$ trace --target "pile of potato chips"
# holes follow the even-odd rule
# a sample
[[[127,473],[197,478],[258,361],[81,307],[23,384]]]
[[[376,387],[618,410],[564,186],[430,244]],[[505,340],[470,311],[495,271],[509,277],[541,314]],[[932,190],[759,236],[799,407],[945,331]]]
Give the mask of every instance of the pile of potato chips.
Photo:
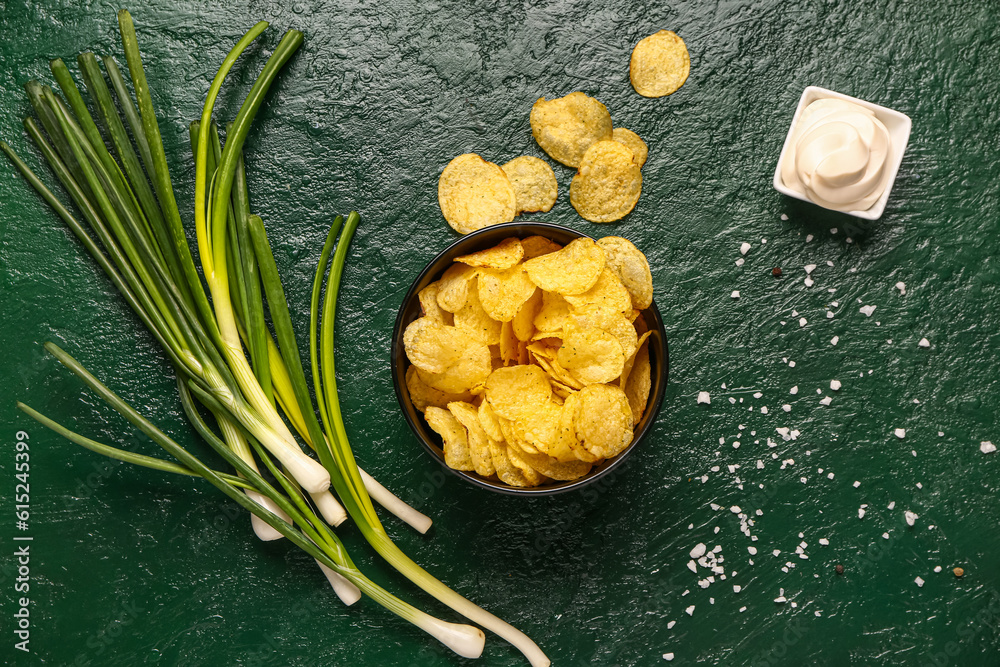
[[[457,258],[441,277],[418,293],[423,315],[406,326],[402,342],[411,365],[405,374],[409,398],[442,439],[446,465],[498,480],[512,487],[533,487],[553,481],[574,480],[587,474],[594,465],[622,453],[633,440],[633,429],[645,411],[652,380],[646,326],[640,312],[652,304],[652,280],[646,257],[624,237],[578,238],[563,247],[539,235],[523,239],[509,238],[489,249]]]

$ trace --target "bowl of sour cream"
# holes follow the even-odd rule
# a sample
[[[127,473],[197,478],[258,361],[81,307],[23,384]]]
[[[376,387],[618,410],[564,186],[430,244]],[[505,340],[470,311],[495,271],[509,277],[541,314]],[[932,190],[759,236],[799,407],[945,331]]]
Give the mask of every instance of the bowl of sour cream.
[[[909,139],[912,120],[903,113],[862,100],[816,86],[806,87],[800,99],[774,173],[773,185],[780,193],[827,208],[870,220],[878,219],[883,213]]]

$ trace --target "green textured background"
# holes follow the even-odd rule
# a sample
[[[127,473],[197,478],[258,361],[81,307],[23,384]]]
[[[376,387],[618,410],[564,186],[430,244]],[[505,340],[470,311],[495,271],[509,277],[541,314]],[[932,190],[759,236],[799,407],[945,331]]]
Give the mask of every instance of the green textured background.
[[[356,206],[362,216],[338,310],[338,363],[348,428],[364,467],[437,520],[427,537],[387,520],[404,549],[457,590],[524,630],[560,665],[656,665],[671,651],[677,664],[1000,665],[1000,598],[997,455],[980,454],[980,440],[1000,441],[998,199],[1000,24],[994,2],[817,1],[632,3],[628,2],[218,2],[147,0],[132,7],[183,216],[191,223],[192,167],[186,131],[226,50],[258,18],[273,27],[236,69],[221,98],[220,117],[230,118],[285,27],[301,28],[307,40],[278,82],[251,135],[247,156],[253,206],[266,220],[299,325],[304,325],[307,284],[331,216]],[[464,663],[367,600],[345,611],[310,560],[283,543],[257,543],[246,519],[205,483],[110,464],[53,436],[12,407],[17,398],[93,437],[148,452],[154,450],[41,351],[41,341],[55,340],[176,437],[196,443],[182,419],[165,358],[60,223],[5,165],[0,171],[2,289],[0,479],[0,660],[15,665],[452,665]],[[531,138],[527,116],[533,100],[576,91],[594,95],[651,146],[640,203],[625,221],[599,228],[578,218],[567,200],[571,170],[555,164],[561,199],[544,219],[588,232],[626,235],[648,254],[671,346],[671,381],[656,428],[623,474],[597,490],[528,501],[489,494],[444,476],[408,432],[391,389],[388,354],[391,325],[403,294],[422,265],[454,238],[436,206],[437,175],[451,157],[472,150],[499,164],[521,154],[543,155]],[[798,95],[810,83],[867,99],[910,114],[914,130],[885,216],[870,225],[781,197],[769,183]],[[121,58],[113,3],[0,0],[0,136],[38,165],[18,124],[29,108],[20,86],[32,77],[51,82],[47,61],[89,49]],[[13,651],[13,441],[20,428],[31,437],[31,655]],[[653,101],[634,94],[626,76],[630,49],[639,39],[663,27],[679,32],[691,50],[691,77],[677,94]],[[341,530],[358,563],[386,587],[448,619],[454,616],[377,561],[354,530]],[[685,565],[696,542],[722,546],[729,578],[702,591]],[[482,661],[492,665],[526,665],[517,652],[491,636]],[[731,504],[754,513],[756,543],[741,535]],[[802,431],[796,442],[783,442],[773,429],[784,426]],[[741,269],[734,265],[742,241],[754,244]],[[802,285],[808,263],[819,264],[811,290]],[[921,515],[913,529],[903,522],[906,508]],[[834,396],[831,407],[820,406],[816,388]],[[859,313],[860,302],[879,306],[872,318]],[[711,406],[695,404],[700,390],[712,392]],[[780,588],[797,606],[774,604]],[[808,561],[791,553],[804,538]]]

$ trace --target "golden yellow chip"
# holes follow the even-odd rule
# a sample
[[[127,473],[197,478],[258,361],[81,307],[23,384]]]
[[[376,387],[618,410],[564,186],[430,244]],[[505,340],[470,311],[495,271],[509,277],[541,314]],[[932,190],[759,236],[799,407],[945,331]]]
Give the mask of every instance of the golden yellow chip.
[[[503,322],[501,329],[499,346],[500,348],[500,358],[505,366],[516,364],[518,359],[519,351],[518,345],[519,341],[514,333],[514,329],[511,322]]]
[[[595,284],[605,265],[604,251],[590,238],[582,237],[574,240],[560,250],[526,261],[523,265],[533,283],[548,292],[555,292],[562,295],[574,295],[584,293]]]
[[[530,341],[535,332],[534,323],[534,319],[540,310],[543,302],[543,292],[536,288],[532,295],[520,308],[511,322],[514,335],[520,341]]]
[[[488,403],[489,402],[484,400],[480,404],[478,410],[478,416],[482,427],[489,438],[496,441],[503,441],[504,437],[501,430],[499,419]]]
[[[452,324],[451,314],[441,308],[437,301],[437,296],[440,286],[439,281],[435,281],[424,288],[418,293],[418,297],[421,307],[422,315],[438,321],[444,324]]]
[[[575,395],[579,401],[576,413],[575,425],[578,437],[584,448],[594,455],[603,458],[610,458],[624,451],[633,440],[633,418],[628,399],[620,387],[606,384],[594,384],[584,388]]]
[[[644,310],[652,304],[653,289],[652,278],[648,262],[644,254],[631,242],[621,237],[611,236],[600,239],[596,242],[605,252],[608,267],[619,279],[631,296],[632,305],[635,310]]]
[[[609,268],[604,268],[591,288],[581,294],[565,295],[564,299],[572,306],[574,313],[580,314],[595,311],[600,311],[609,315],[624,315],[632,312],[632,301],[629,292],[614,272]],[[601,326],[595,322],[594,326]]]
[[[619,385],[623,390],[626,389],[628,377],[630,373],[635,360],[636,354],[648,337],[650,336],[650,332],[647,331],[637,338],[635,349],[632,354],[627,356],[622,374],[619,381]]]
[[[630,149],[633,154],[633,159],[640,168],[645,164],[648,156],[648,147],[644,141],[634,132],[625,128],[615,128],[613,131],[612,139],[621,143]]]
[[[561,295],[551,292],[542,292],[542,302],[540,308],[533,321],[533,325],[536,331],[535,337],[541,333],[549,333],[560,332],[569,320],[571,306]]]
[[[499,345],[501,340],[501,323],[493,319],[485,310],[479,299],[477,286],[474,281],[469,287],[465,304],[461,309],[454,314],[454,324],[455,328],[465,332],[474,338],[488,345]]]
[[[403,338],[406,354],[412,364],[431,373],[442,373],[460,360],[467,345],[467,335],[432,318],[424,316],[415,320],[406,327]]]
[[[440,307],[446,312],[455,313],[465,305],[470,284],[477,274],[477,269],[464,264],[453,264],[444,273],[438,282],[437,300]]]
[[[527,487],[532,486],[525,478],[520,469],[515,466],[509,459],[507,454],[508,448],[506,444],[502,442],[498,442],[491,439],[489,443],[491,455],[497,475],[502,482],[510,486],[517,487]]]
[[[562,410],[556,444],[550,454],[562,462],[577,460],[592,463],[599,461],[602,457],[594,454],[585,448],[579,437],[576,427],[581,400],[578,392],[568,396],[565,400]]]
[[[519,469],[527,482],[527,485],[531,487],[540,485],[547,481],[545,477],[526,462],[519,454],[519,450],[508,443],[507,452],[507,456],[510,462]]]
[[[581,92],[575,92],[563,97],[547,101],[543,96],[533,105],[530,115],[530,122],[533,136],[543,150],[554,159],[570,167],[578,167],[585,152],[595,142],[611,138],[613,129],[610,113],[603,104]]]
[[[524,255],[524,250],[519,240],[515,238],[507,238],[494,247],[474,253],[455,258],[455,262],[460,262],[475,267],[485,267],[497,269],[507,269],[519,263]]]
[[[508,162],[501,167],[506,174],[514,187],[517,211],[518,215],[524,212],[548,212],[557,200],[558,185],[553,170],[544,160],[531,156],[521,156]]]
[[[440,373],[430,372],[418,366],[418,374],[421,380],[430,387],[449,393],[459,394],[468,391],[476,393],[476,388],[484,384],[492,371],[491,352],[488,346],[451,327],[446,327],[457,332],[458,336],[449,339],[455,345],[455,349],[459,354],[459,359]]]
[[[630,61],[629,74],[632,85],[636,92],[645,97],[661,97],[673,93],[683,85],[690,73],[690,57],[684,41],[672,31],[661,30],[656,33],[641,40],[633,50]]]
[[[519,457],[532,468],[548,478],[560,481],[568,481],[580,478],[589,473],[593,464],[575,459],[565,462],[543,453],[531,453],[520,447],[520,443],[516,442],[508,446],[512,449],[516,449]]]
[[[574,378],[584,385],[609,383],[621,376],[625,360],[625,355],[621,345],[615,336],[601,329],[595,328],[579,328],[573,327],[567,333],[557,355],[558,362]]]
[[[486,382],[486,399],[498,417],[514,420],[531,413],[535,406],[549,402],[551,395],[551,387],[544,371],[536,366],[522,365],[497,369],[491,373]]]
[[[419,376],[417,367],[411,365],[406,371],[406,386],[411,401],[416,409],[422,412],[429,406],[444,408],[452,401],[471,401],[473,397],[469,392],[454,394],[438,390],[424,383]]]
[[[560,250],[562,246],[546,238],[536,235],[520,240],[524,251],[524,255],[523,259],[526,261],[533,258]]]
[[[504,270],[484,268],[479,272],[478,294],[483,307],[490,317],[498,321],[505,322],[512,320],[524,304],[529,300],[535,291],[535,285],[529,277],[523,265],[518,265]]]
[[[477,408],[470,403],[457,401],[448,404],[447,408],[461,425],[466,429],[471,462],[476,473],[487,477],[495,473],[495,468],[489,446],[488,437],[480,423]]]
[[[632,413],[634,423],[638,423],[645,411],[651,387],[651,367],[648,347],[648,343],[644,343],[638,350],[624,386],[625,393]]]
[[[480,156],[471,153],[457,156],[444,168],[439,180],[438,197],[441,211],[449,225],[461,234],[466,234],[487,226],[512,221],[516,214],[516,202],[514,189],[505,173],[499,166],[483,160]]]
[[[642,179],[640,167],[634,160],[632,151],[620,142],[607,140],[595,143],[588,149],[581,162],[579,171],[572,180],[570,190],[570,202],[581,216],[590,222],[605,223],[621,219],[635,207],[641,193]]]
[[[432,406],[425,411],[425,418],[429,426],[442,437],[443,444],[444,458],[446,465],[452,469],[470,471],[474,469],[471,457],[466,429],[462,425],[449,410],[439,408]]]

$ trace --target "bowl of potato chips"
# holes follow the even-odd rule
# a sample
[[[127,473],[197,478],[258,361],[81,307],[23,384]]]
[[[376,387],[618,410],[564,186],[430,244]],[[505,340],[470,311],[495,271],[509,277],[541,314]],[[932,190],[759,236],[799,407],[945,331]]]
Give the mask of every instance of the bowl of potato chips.
[[[594,239],[572,229],[546,223],[511,223],[490,226],[465,236],[438,255],[416,279],[402,303],[395,326],[391,355],[394,386],[405,418],[427,452],[456,475],[481,488],[515,495],[545,495],[567,491],[595,482],[621,466],[654,424],[667,383],[668,349],[662,319],[652,297],[652,279],[645,256],[628,240],[616,236]]]

